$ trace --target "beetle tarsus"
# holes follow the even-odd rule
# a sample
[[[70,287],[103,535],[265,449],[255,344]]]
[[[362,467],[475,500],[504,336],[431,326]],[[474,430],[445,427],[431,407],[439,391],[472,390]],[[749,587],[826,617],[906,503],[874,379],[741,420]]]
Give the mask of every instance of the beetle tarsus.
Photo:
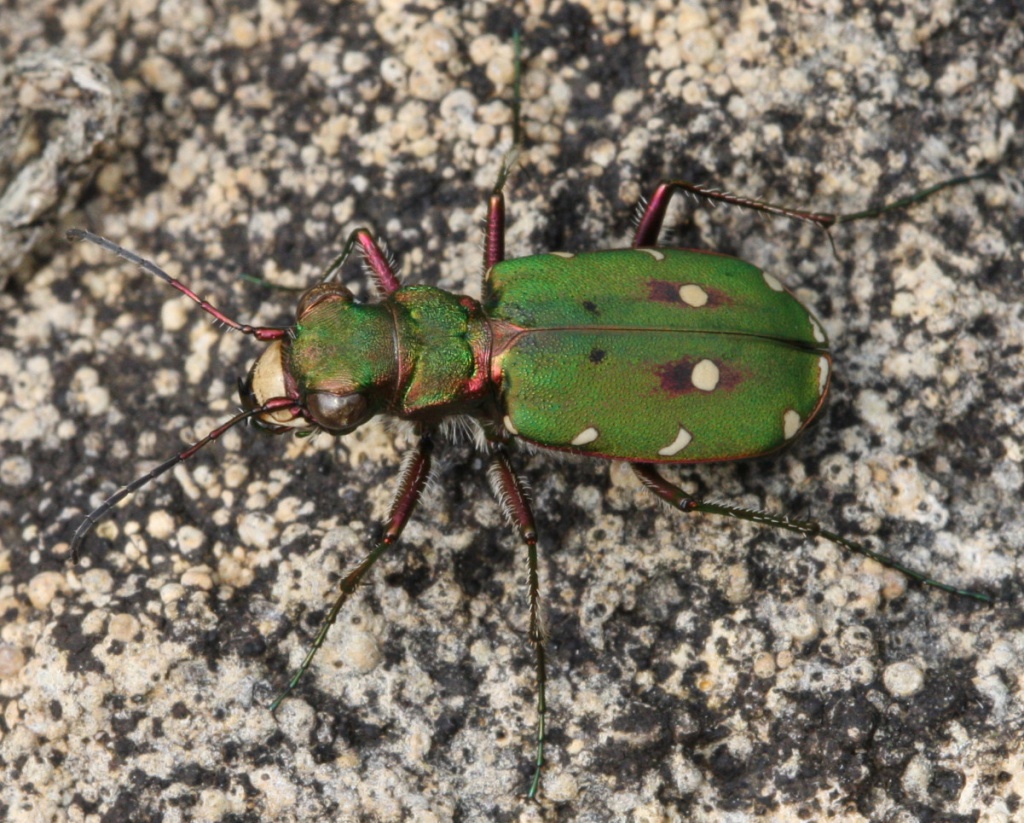
[[[632,468],[645,487],[658,497],[673,507],[688,514],[698,512],[735,518],[796,533],[809,538],[820,537],[851,552],[868,558],[884,566],[895,570],[920,584],[949,593],[986,603],[993,603],[993,598],[987,594],[957,587],[941,582],[903,564],[890,556],[874,551],[863,544],[824,528],[815,520],[794,520],[785,516],[717,503],[702,501],[687,494],[678,486],[665,479],[653,464],[632,463]]]
[[[781,206],[681,180],[667,180],[660,183],[640,219],[633,240],[633,248],[653,247],[657,245],[665,215],[673,194],[678,190],[712,206],[718,202],[752,210],[763,215],[782,216],[817,225],[826,231],[834,252],[835,248],[828,230],[837,225],[863,219],[877,218],[889,212],[899,210],[923,200],[944,189],[991,177],[996,173],[992,168],[981,172],[947,179],[910,195],[880,206],[849,214],[821,213]]]

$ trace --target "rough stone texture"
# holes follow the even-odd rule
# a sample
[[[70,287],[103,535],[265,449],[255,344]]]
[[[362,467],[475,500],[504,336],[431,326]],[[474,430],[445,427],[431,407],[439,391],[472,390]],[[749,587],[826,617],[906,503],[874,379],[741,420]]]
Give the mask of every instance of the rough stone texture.
[[[47,257],[52,256],[56,224],[76,207],[86,188],[90,185],[106,153],[116,141],[123,104],[120,88],[109,68],[81,56],[75,49],[43,48],[31,50],[0,66],[0,292],[10,276],[30,277],[38,265],[31,253],[38,251]]]
[[[835,548],[741,523],[682,517],[657,507],[621,467],[520,456],[536,505],[550,622],[550,749],[541,801],[526,803],[537,693],[525,630],[524,554],[485,488],[481,457],[465,444],[448,449],[429,501],[338,623],[308,676],[274,716],[265,707],[298,662],[344,568],[362,556],[372,522],[386,511],[404,437],[376,423],[343,441],[270,438],[240,429],[132,499],[96,528],[77,567],[67,565],[68,541],[85,510],[226,418],[236,404],[232,388],[260,346],[221,329],[155,279],[91,246],[59,247],[29,282],[0,293],[0,812],[6,820],[776,820],[995,821],[1019,819],[1024,788],[1024,636],[1021,632],[1024,338],[1021,167],[1024,17],[1015,2],[802,2],[797,10],[743,3],[507,2],[263,2],[259,4],[15,1],[4,8],[3,59],[57,46],[109,66],[124,88],[127,110],[119,150],[65,224],[93,228],[165,266],[233,316],[259,323],[288,322],[295,295],[250,284],[243,273],[294,286],[310,283],[357,224],[385,236],[411,279],[478,294],[482,207],[510,137],[511,30],[520,19],[527,67],[522,90],[528,144],[509,189],[509,254],[626,245],[634,202],[670,175],[794,205],[849,211],[999,162],[1003,179],[970,183],[902,213],[835,231],[836,257],[818,230],[730,209],[673,212],[677,243],[735,253],[771,270],[816,311],[834,344],[837,377],[821,423],[777,460],[675,471],[687,489],[753,507],[811,516],[942,578],[997,595],[993,608],[921,588]]]

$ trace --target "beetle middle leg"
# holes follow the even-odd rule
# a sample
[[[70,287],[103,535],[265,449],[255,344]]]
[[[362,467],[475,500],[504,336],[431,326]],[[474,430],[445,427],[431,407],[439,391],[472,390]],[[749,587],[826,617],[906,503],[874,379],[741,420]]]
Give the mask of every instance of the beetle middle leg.
[[[400,472],[395,498],[388,516],[383,525],[383,533],[369,554],[342,580],[340,587],[341,591],[321,625],[308,652],[297,670],[285,688],[272,702],[270,709],[274,711],[297,684],[322,646],[331,627],[335,622],[340,611],[373,565],[384,552],[395,545],[418,502],[429,477],[433,448],[432,432],[425,432],[420,438],[414,449],[407,453]]]
[[[818,521],[793,519],[782,515],[713,503],[708,503],[686,493],[677,485],[665,479],[652,463],[631,463],[632,469],[647,489],[674,508],[685,513],[699,512],[724,516],[757,523],[809,537],[821,537],[849,551],[871,559],[886,567],[894,569],[914,581],[949,593],[970,598],[981,602],[992,603],[992,598],[986,594],[953,586],[934,579],[926,574],[906,566],[892,557],[877,552],[860,543],[826,529]]]
[[[532,799],[538,792],[543,764],[546,733],[546,633],[541,605],[538,563],[537,535],[532,511],[521,481],[513,470],[505,444],[491,441],[491,461],[487,474],[494,495],[497,499],[507,520],[516,527],[527,547],[528,559],[529,639],[535,650],[538,703],[537,747],[534,772],[527,795]]]
[[[519,31],[515,31],[513,35],[514,57],[514,67],[512,113],[512,146],[506,153],[502,160],[497,179],[488,202],[483,263],[485,273],[495,264],[505,259],[505,204],[503,191],[523,144],[523,135],[521,125],[521,48]],[[486,297],[488,287],[486,277],[483,286]]]

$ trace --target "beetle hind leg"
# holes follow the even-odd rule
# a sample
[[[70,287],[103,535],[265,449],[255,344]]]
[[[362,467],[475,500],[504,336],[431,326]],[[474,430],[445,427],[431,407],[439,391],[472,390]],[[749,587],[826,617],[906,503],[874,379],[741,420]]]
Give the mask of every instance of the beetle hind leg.
[[[537,690],[537,749],[533,775],[527,795],[532,799],[538,793],[543,764],[546,735],[546,630],[541,605],[538,563],[537,534],[530,504],[521,481],[513,469],[504,444],[491,442],[491,461],[488,471],[488,476],[493,492],[509,522],[516,526],[527,547],[528,556],[529,639],[535,651]]]
[[[787,217],[816,225],[827,231],[834,226],[858,220],[877,218],[891,211],[899,210],[925,199],[944,189],[964,184],[977,179],[989,178],[995,175],[994,169],[987,169],[977,173],[947,179],[900,199],[858,212],[845,214],[815,212],[781,206],[738,195],[730,194],[710,187],[681,180],[667,180],[660,183],[651,199],[644,208],[637,225],[632,248],[652,247],[657,245],[668,206],[674,193],[683,192],[701,201],[731,205],[770,215]]]
[[[992,602],[992,598],[986,594],[949,585],[905,565],[890,556],[876,552],[863,544],[826,529],[818,521],[793,519],[783,515],[707,502],[686,493],[677,485],[665,479],[653,464],[633,463],[631,467],[645,487],[659,498],[674,508],[686,513],[702,513],[718,515],[752,522],[802,535],[809,538],[820,537],[851,552],[871,559],[886,567],[896,570],[917,583],[957,595],[988,603]]]

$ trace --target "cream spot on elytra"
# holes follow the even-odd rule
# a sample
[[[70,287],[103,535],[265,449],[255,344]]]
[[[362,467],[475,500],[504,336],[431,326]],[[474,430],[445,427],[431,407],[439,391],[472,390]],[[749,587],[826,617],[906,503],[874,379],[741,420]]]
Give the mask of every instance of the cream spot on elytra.
[[[665,257],[664,253],[656,249],[646,248],[642,248],[637,250],[649,254],[657,261],[663,261]]]
[[[582,431],[571,441],[571,445],[580,446],[588,444],[594,441],[598,438],[599,434],[598,430],[593,427],[588,427]]]
[[[665,457],[669,457],[673,456],[687,447],[692,440],[692,435],[684,428],[680,426],[679,430],[675,439],[672,443],[658,451],[658,454]]]
[[[830,369],[830,364],[827,357],[821,356],[818,361],[819,371],[818,388],[819,392],[819,396],[823,396],[827,388]]]
[[[765,272],[762,272],[763,279],[770,289],[779,292],[783,292],[784,288],[780,282],[773,276]]]
[[[704,359],[697,363],[694,367],[691,374],[691,381],[696,388],[702,391],[708,392],[712,391],[717,387],[720,377],[720,372],[716,364],[712,360]]]
[[[701,287],[695,284],[687,284],[680,287],[679,292],[680,297],[683,302],[688,305],[695,308],[700,308],[707,304],[709,298],[707,292]]]
[[[823,344],[828,341],[820,325],[813,316],[809,315],[809,320],[811,324],[814,338],[817,343]]]
[[[794,409],[788,409],[784,414],[783,418],[784,428],[784,435],[785,439],[789,439],[793,437],[799,432],[802,425],[802,421],[799,414]]]

